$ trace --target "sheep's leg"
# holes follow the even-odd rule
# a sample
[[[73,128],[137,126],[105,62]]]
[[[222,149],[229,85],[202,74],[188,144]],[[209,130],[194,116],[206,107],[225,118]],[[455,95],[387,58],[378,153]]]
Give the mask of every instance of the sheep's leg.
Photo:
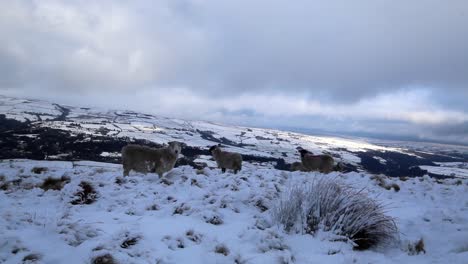
[[[237,174],[238,172],[238,170],[236,168],[234,171],[234,174]]]
[[[162,176],[163,177],[164,172],[162,171],[156,171],[156,172],[161,180]]]
[[[124,167],[123,172],[123,176],[128,176],[129,174],[129,172],[130,170]]]
[[[226,172],[226,168],[222,168],[222,173],[225,173]]]

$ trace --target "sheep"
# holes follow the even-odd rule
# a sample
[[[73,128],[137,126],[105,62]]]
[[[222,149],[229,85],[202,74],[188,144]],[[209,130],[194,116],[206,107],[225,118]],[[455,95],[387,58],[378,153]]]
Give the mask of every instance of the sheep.
[[[293,162],[290,167],[290,170],[293,171],[306,171],[306,170],[302,164],[301,162]]]
[[[226,169],[233,169],[235,174],[242,169],[242,156],[238,153],[229,152],[221,150],[221,146],[220,144],[216,146],[212,146],[209,150],[211,153],[217,164],[218,168],[221,168],[223,173],[227,170]]]
[[[122,148],[122,153],[123,175],[128,176],[130,171],[132,170],[143,173],[157,173],[161,179],[164,173],[170,171],[174,166],[184,144],[183,143],[172,141],[174,142],[169,142],[167,147],[159,148],[151,148],[146,146],[130,144]]]
[[[329,155],[324,154],[320,155],[312,155],[314,154],[302,148],[298,148],[299,151],[301,155],[301,161],[303,166],[306,171],[312,171],[317,170],[323,173],[327,173],[331,172],[334,168],[334,158]]]

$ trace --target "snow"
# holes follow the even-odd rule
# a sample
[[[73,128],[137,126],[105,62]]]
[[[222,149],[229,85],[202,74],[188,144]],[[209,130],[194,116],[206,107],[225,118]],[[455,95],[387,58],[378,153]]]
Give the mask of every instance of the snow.
[[[421,169],[426,170],[430,173],[432,173],[440,175],[451,176],[459,178],[467,178],[468,180],[468,168],[464,167],[459,167],[461,168],[451,165],[455,163],[448,163],[447,165],[444,163],[439,163],[438,162],[439,166],[420,166]]]
[[[9,186],[0,192],[0,263],[20,263],[27,254],[36,253],[41,255],[40,263],[89,263],[93,257],[109,253],[120,263],[455,263],[467,263],[468,255],[468,179],[437,180],[427,177],[409,179],[405,181],[397,179],[385,179],[400,186],[400,192],[383,189],[367,173],[329,174],[278,171],[274,169],[249,164],[238,174],[222,173],[217,169],[196,170],[187,166],[175,168],[165,176],[163,182],[154,174],[145,175],[134,173],[123,179],[121,165],[92,162],[61,162],[53,161],[5,160],[0,163],[0,185],[10,181]],[[287,233],[279,226],[272,224],[270,210],[287,187],[297,184],[306,184],[319,177],[333,177],[358,189],[363,189],[371,197],[386,205],[388,214],[396,218],[401,240],[392,247],[362,251],[354,251],[349,243],[333,242],[334,234],[319,232],[316,236]],[[81,181],[91,182],[98,194],[96,202],[88,205],[71,205]],[[69,177],[71,181],[60,190],[45,191],[37,187],[48,177],[59,178],[63,176]],[[409,255],[406,249],[409,242],[413,242],[424,238],[426,254]],[[215,252],[215,248],[225,246],[229,252],[226,256]],[[38,175],[30,170],[35,167],[45,167],[46,171]],[[131,238],[137,238],[136,244],[124,246],[124,241]],[[259,204],[269,209],[264,212]]]
[[[104,157],[120,157],[121,155],[121,153],[115,152],[102,152],[100,155]]]
[[[209,131],[217,139],[223,138],[238,143],[249,144],[243,147],[227,146],[230,150],[245,154],[256,155],[266,157],[282,158],[289,163],[297,161],[298,155],[296,148],[301,146],[317,154],[326,152],[341,155],[342,159],[354,163],[359,163],[361,159],[352,152],[364,152],[369,150],[390,151],[404,151],[397,147],[386,147],[371,143],[363,139],[354,139],[325,136],[313,136],[271,129],[240,127],[242,126],[230,126],[204,121],[193,121],[174,119],[128,111],[80,108],[71,106],[60,106],[44,101],[36,100],[27,100],[0,96],[0,113],[4,113],[7,118],[12,118],[21,121],[28,119],[32,121],[38,121],[39,117],[43,120],[36,125],[69,131],[74,134],[101,135],[103,128],[107,130],[107,136],[144,139],[161,144],[176,140],[188,143],[193,147],[204,147],[211,146],[214,142],[203,138],[197,131]],[[69,110],[66,120],[62,120],[58,117],[62,114],[60,107],[64,107]]]
[[[143,175],[134,173],[123,179],[121,165],[87,161],[53,161],[5,160],[0,162],[0,263],[19,263],[30,254],[40,254],[39,263],[89,263],[93,257],[109,253],[120,263],[401,263],[467,263],[468,255],[468,166],[466,162],[437,163],[438,166],[420,166],[428,172],[457,177],[453,179],[438,180],[427,177],[404,179],[384,179],[388,184],[395,183],[401,187],[399,192],[383,189],[368,173],[329,174],[277,171],[268,163],[244,163],[240,174],[220,173],[210,156],[200,155],[193,161],[207,164],[207,168],[199,171],[186,166],[173,169],[162,181],[154,174]],[[36,125],[70,131],[74,134],[100,135],[107,132],[107,136],[145,139],[160,144],[175,140],[187,143],[191,146],[205,148],[214,144],[196,131],[210,131],[216,139],[224,138],[245,145],[241,148],[234,145],[225,146],[227,150],[256,156],[282,158],[288,163],[299,161],[296,147],[301,146],[317,154],[328,153],[338,156],[337,160],[358,165],[362,161],[355,152],[378,151],[396,151],[412,155],[414,150],[424,153],[452,153],[447,155],[468,153],[468,147],[439,144],[342,138],[325,136],[314,136],[269,129],[229,126],[203,121],[191,121],[167,118],[128,111],[93,109],[65,106],[70,111],[65,121],[61,117],[63,108],[47,102],[6,97],[0,95],[0,113],[21,121],[40,121]],[[287,233],[280,227],[272,223],[271,210],[286,189],[297,184],[305,185],[319,177],[332,177],[366,192],[374,199],[387,206],[387,214],[396,218],[401,240],[393,247],[354,252],[350,243],[334,242],[334,235],[326,232],[311,235]],[[90,182],[98,192],[97,202],[87,205],[71,205],[82,181]],[[61,190],[44,190],[39,187],[47,177],[71,179]],[[414,243],[423,237],[427,254],[408,255],[408,243]],[[119,157],[119,152],[101,152],[102,157]],[[137,238],[136,244],[122,247],[125,239]],[[229,252],[226,256],[215,252],[216,248],[226,247]],[[46,167],[46,171],[36,174],[32,169]],[[376,156],[382,164],[388,161]]]

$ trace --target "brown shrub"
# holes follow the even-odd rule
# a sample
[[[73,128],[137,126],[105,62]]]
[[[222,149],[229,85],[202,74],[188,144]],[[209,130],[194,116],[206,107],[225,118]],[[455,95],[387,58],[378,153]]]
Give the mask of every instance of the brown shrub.
[[[28,263],[31,262],[33,263],[38,261],[42,259],[42,255],[37,253],[32,253],[27,255],[23,258],[24,259],[21,261],[26,262]]]
[[[212,217],[205,221],[208,223],[215,225],[220,225],[224,223],[222,219],[221,218],[221,217],[215,215],[215,216]]]
[[[132,246],[136,245],[141,238],[140,236],[134,236],[136,237],[131,237],[127,238],[121,243],[120,247],[123,248],[128,248]]]
[[[398,184],[394,183],[392,183],[391,186],[394,190],[396,192],[400,191],[400,186]]]
[[[65,176],[60,177],[62,178],[54,178],[50,177],[46,178],[40,187],[42,189],[45,191],[50,190],[61,190],[64,186],[70,182],[70,178]]]
[[[413,243],[409,243],[408,246],[408,254],[411,255],[418,255],[421,253],[427,254],[426,253],[425,246],[423,238],[422,238],[417,241]]]
[[[223,244],[220,244],[216,246],[214,252],[220,254],[225,255],[223,256],[228,256],[230,252],[228,248]]]
[[[186,237],[193,242],[199,244],[201,242],[202,236],[201,234],[196,234],[194,230],[188,230],[186,233]]]
[[[83,181],[79,184],[81,190],[76,193],[75,192],[76,199],[70,202],[74,205],[83,204],[91,204],[95,202],[98,196],[96,191],[93,186],[89,182]]]
[[[44,172],[48,171],[48,169],[44,167],[33,167],[31,170],[31,172],[36,174],[40,174]]]
[[[108,254],[106,254],[99,256],[95,257],[92,261],[92,264],[118,264],[118,262],[114,259],[112,255]]]

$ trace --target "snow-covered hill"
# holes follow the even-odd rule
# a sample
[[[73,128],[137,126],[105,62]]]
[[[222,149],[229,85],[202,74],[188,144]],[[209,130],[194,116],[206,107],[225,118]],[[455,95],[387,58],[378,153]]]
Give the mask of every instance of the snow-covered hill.
[[[175,140],[185,142],[188,146],[183,152],[185,158],[183,164],[201,165],[210,164],[208,147],[220,143],[228,149],[244,154],[246,161],[283,170],[289,170],[289,163],[300,160],[296,148],[300,146],[315,153],[328,153],[334,156],[337,161],[345,165],[345,171],[366,171],[376,174],[401,177],[428,175],[438,177],[466,177],[466,168],[453,169],[453,162],[464,164],[468,163],[468,147],[447,145],[408,142],[380,141],[372,144],[370,140],[308,135],[268,129],[231,126],[201,121],[190,121],[156,116],[129,111],[92,109],[60,105],[43,101],[22,99],[0,96],[0,118],[2,138],[0,145],[0,159],[15,158],[45,159],[52,160],[89,160],[119,163],[120,148],[130,141],[152,145],[156,145]]]
[[[377,142],[369,140],[307,135],[276,130],[230,126],[200,121],[188,121],[126,111],[112,111],[65,106],[43,101],[0,97],[0,263],[266,263],[468,263],[468,183],[467,148],[460,146],[389,141]],[[290,190],[298,186],[310,186],[321,179],[328,179],[368,197],[384,208],[384,214],[394,218],[398,231],[392,244],[363,251],[353,250],[353,242],[337,235],[335,231],[323,231],[323,226],[312,235],[305,232],[287,231],[275,218],[275,209]],[[175,168],[162,179],[153,174],[145,175],[134,173],[123,179],[119,150],[129,141],[156,146],[176,139],[188,144]],[[316,153],[331,153],[345,170],[325,175],[318,173],[289,172],[289,164],[299,160],[296,148],[300,146]],[[222,173],[216,169],[207,150],[209,146],[220,143],[232,151],[242,152],[245,162],[240,174]],[[419,241],[424,241],[424,252],[416,250]]]
[[[128,178],[121,178],[121,166],[108,163],[16,160],[3,160],[0,164],[0,263],[218,263],[454,263],[468,263],[468,179],[449,179],[439,180],[425,176],[404,181],[397,178],[386,178],[385,182],[396,184],[400,187],[398,192],[380,187],[370,174],[353,172],[342,174],[335,172],[325,176],[315,173],[289,172],[249,164],[237,175],[207,168],[197,170],[189,166],[177,167],[161,181],[154,175],[131,174]],[[395,217],[400,240],[387,247],[355,252],[352,245],[330,232],[319,232],[314,235],[286,231],[272,220],[272,211],[281,196],[292,186],[308,184],[321,177],[332,178],[341,183],[350,185],[359,190],[363,189],[373,199],[385,205],[387,215]],[[425,253],[415,254],[410,248],[422,238],[424,242]],[[93,191],[87,190],[88,196],[83,196],[83,181],[92,186]],[[46,182],[48,177],[61,180],[61,184]]]

